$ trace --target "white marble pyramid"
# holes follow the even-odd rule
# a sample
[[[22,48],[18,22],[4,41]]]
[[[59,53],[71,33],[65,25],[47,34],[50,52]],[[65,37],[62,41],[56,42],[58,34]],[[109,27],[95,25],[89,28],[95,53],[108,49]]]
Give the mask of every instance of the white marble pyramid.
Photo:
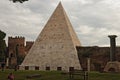
[[[70,68],[79,69],[81,70],[81,66],[79,61],[77,53],[76,46],[81,46],[81,45],[78,38],[77,37],[67,16],[65,11],[61,3],[62,2],[60,2],[50,18],[45,26],[39,35],[29,52],[20,66],[20,70],[53,70],[63,70],[68,71]]]

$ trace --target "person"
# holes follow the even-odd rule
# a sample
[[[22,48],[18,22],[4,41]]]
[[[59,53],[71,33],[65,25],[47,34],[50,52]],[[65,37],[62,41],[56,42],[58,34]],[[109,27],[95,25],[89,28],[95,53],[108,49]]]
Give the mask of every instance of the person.
[[[2,71],[4,71],[5,64],[4,61],[1,65]]]
[[[11,72],[8,76],[8,80],[14,80],[14,76]]]

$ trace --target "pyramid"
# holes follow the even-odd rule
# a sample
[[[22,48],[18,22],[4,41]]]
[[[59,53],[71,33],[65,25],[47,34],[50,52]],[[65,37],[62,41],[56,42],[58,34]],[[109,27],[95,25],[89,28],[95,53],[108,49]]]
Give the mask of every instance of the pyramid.
[[[81,46],[81,45],[78,38],[75,33],[70,22],[62,5],[61,2],[60,2],[50,18],[45,26],[39,35],[29,52],[26,56],[24,60],[20,66],[20,70],[60,70],[69,71],[70,68],[79,69],[81,70],[81,66],[79,61],[77,53],[76,46]]]

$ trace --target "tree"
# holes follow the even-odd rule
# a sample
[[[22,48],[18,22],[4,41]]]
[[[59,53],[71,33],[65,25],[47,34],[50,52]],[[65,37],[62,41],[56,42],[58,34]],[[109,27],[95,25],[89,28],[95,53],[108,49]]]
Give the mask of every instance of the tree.
[[[29,1],[27,0],[9,0],[14,2],[13,3],[19,2],[22,3],[26,1]]]
[[[16,48],[16,54],[17,62],[17,66],[21,64],[24,58],[24,56],[20,55],[19,52],[19,45],[17,43]]]
[[[4,34],[4,32],[0,30],[0,40],[3,40],[5,38],[6,34],[5,32]]]
[[[16,71],[18,67],[23,61],[25,56],[20,55],[19,52],[19,45],[17,43],[16,48],[16,54],[17,64],[15,66],[15,71]]]
[[[6,56],[5,52],[6,54],[6,46],[4,38],[5,38],[6,34],[7,33],[5,33],[0,30],[0,62],[4,62],[6,57]]]

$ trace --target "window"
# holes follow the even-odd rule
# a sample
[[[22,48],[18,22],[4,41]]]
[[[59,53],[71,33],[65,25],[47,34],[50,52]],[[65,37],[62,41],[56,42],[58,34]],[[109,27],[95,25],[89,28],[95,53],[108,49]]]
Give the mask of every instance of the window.
[[[46,70],[50,70],[50,67],[46,67]]]
[[[29,66],[25,66],[25,70],[29,70]]]
[[[57,70],[60,71],[62,70],[62,67],[57,67]]]
[[[35,66],[35,70],[39,70],[39,67],[37,66]]]

